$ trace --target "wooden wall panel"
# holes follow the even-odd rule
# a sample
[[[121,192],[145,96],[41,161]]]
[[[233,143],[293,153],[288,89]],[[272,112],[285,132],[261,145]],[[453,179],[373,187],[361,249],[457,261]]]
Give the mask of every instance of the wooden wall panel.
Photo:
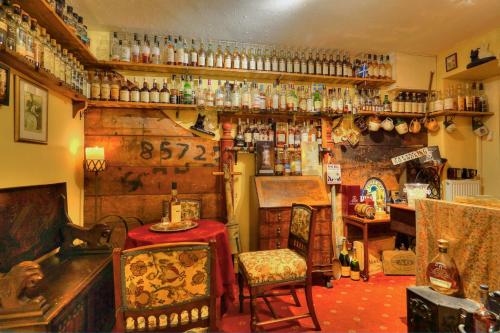
[[[199,137],[178,125],[159,110],[121,109],[92,109],[87,112],[85,119],[85,146],[104,146],[107,165],[107,169],[99,174],[97,185],[97,199],[98,217],[109,215],[134,216],[146,222],[158,221],[162,215],[162,202],[169,199],[172,181],[177,181],[180,198],[194,198],[202,200],[202,218],[220,218],[222,203],[220,177],[213,176],[212,172],[219,170],[219,142]],[[85,172],[85,220],[87,224],[94,222],[95,194],[95,174]]]

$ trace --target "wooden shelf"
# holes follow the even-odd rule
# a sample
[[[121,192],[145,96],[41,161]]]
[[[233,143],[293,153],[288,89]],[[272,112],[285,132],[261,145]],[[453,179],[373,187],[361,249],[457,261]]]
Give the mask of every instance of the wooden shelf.
[[[435,117],[442,116],[456,116],[471,117],[486,116],[490,116],[495,114],[492,112],[480,112],[460,111],[436,111],[434,112],[429,113],[429,116]]]
[[[358,111],[357,115],[369,116],[370,115],[376,115],[384,117],[390,117],[409,118],[422,118],[426,115],[422,113],[414,113],[394,112],[386,112],[366,111]]]
[[[196,105],[173,104],[157,103],[132,102],[108,101],[104,101],[88,100],[88,108],[113,108],[136,109],[160,109],[183,110],[195,110],[197,109]]]
[[[204,78],[235,80],[241,81],[245,79],[250,80],[268,81],[301,82],[332,84],[366,85],[366,87],[380,87],[395,83],[393,80],[340,77],[306,74],[288,73],[268,71],[244,70],[236,69],[214,68],[204,67],[184,66],[157,64],[149,64],[133,63],[113,61],[100,61],[96,67],[105,70],[115,70],[124,71],[132,75],[137,75],[137,72],[150,72],[168,74],[186,74],[196,76],[201,76]]]
[[[47,32],[64,48],[76,56],[81,63],[87,66],[97,63],[97,58],[91,53],[89,48],[79,39],[73,29],[65,23],[45,0],[14,0],[13,2],[18,4],[32,17],[36,18],[40,26],[46,28]]]
[[[0,48],[0,61],[11,68],[12,70],[20,73],[32,80],[52,91],[71,99],[73,103],[73,117],[75,117],[77,113],[85,108],[87,103],[86,97],[77,92],[53,75],[41,69],[37,70],[34,65],[25,58],[13,52],[9,51],[4,48]]]
[[[493,60],[477,66],[472,68],[461,71],[446,77],[444,79],[457,80],[465,80],[478,81],[487,79],[496,76],[500,75],[500,68],[498,60]]]

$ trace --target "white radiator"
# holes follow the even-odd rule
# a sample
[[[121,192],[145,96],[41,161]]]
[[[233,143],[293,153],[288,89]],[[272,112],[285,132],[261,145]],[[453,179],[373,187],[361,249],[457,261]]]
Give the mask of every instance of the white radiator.
[[[475,196],[480,195],[480,180],[445,180],[445,201],[453,201],[456,196]]]

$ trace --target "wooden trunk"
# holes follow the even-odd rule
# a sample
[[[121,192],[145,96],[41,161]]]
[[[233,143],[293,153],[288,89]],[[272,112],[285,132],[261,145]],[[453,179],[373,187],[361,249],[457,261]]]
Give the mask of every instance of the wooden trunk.
[[[296,203],[307,204],[316,209],[316,230],[313,240],[313,271],[317,275],[330,276],[332,268],[332,215],[330,201],[321,177],[313,176],[298,176],[274,177],[256,177],[255,180],[259,206],[258,246],[260,250],[287,248],[291,215],[291,204]]]

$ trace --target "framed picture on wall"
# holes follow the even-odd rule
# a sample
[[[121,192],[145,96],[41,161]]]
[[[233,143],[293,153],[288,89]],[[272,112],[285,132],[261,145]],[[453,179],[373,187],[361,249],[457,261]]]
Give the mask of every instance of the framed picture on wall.
[[[9,104],[9,96],[10,98],[9,90],[10,84],[9,86],[10,72],[9,67],[6,66],[2,64],[0,64],[0,105],[4,105],[8,106]]]
[[[44,88],[39,86],[33,82],[16,75],[15,78],[15,140],[17,141],[47,144],[48,140],[48,91]]]
[[[445,62],[446,72],[456,69],[458,67],[457,60],[457,53],[454,53],[446,57]]]

